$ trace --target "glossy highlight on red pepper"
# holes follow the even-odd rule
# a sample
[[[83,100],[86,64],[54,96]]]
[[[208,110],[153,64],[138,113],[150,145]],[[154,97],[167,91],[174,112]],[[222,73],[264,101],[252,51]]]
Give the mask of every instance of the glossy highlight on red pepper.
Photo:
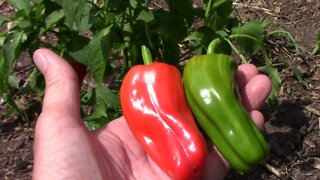
[[[182,83],[182,76],[178,69],[174,66],[159,62],[155,62],[147,65],[139,65],[132,67],[125,77],[121,86],[120,95],[121,103],[124,116],[132,132],[147,153],[157,165],[175,179],[199,179],[204,166],[207,153],[207,147],[194,119],[186,100]]]

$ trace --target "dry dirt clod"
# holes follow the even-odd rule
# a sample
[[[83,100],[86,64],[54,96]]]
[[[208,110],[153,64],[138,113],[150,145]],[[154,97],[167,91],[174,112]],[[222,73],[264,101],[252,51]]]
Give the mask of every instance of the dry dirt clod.
[[[284,176],[284,173],[280,170],[271,165],[267,163],[264,164],[267,169],[276,176],[276,177],[281,178]]]
[[[316,144],[311,141],[307,139],[305,141],[304,139],[304,144],[305,144],[311,147],[312,148],[316,148],[317,147]]]
[[[320,158],[316,158],[314,159],[313,168],[315,168],[320,170]]]

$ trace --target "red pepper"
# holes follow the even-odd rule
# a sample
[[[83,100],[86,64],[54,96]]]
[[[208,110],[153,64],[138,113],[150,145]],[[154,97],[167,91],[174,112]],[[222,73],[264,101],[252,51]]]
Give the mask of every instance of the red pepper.
[[[183,88],[181,74],[176,67],[163,63],[156,62],[146,65],[137,65],[131,68],[125,77],[121,86],[120,94],[122,109],[125,119],[131,130],[146,152],[157,165],[175,179],[196,179],[200,178],[202,169],[203,169],[207,153],[207,147],[203,137],[197,126],[186,100]]]

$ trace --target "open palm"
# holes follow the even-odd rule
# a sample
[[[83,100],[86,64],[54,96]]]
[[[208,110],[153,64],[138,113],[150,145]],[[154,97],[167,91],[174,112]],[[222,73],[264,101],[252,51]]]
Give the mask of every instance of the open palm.
[[[114,120],[103,127],[95,131],[88,131],[81,119],[79,110],[80,104],[78,79],[76,74],[72,68],[68,63],[52,52],[46,49],[38,49],[34,55],[34,61],[45,77],[46,83],[46,88],[42,112],[37,121],[35,133],[34,160],[33,179],[109,179],[114,180],[121,179],[137,179],[141,180],[158,179],[164,180],[170,178],[167,174],[162,171],[147,155],[132,134],[123,117]],[[242,100],[244,105],[260,129],[263,125],[263,116],[258,110],[264,102],[270,91],[271,87],[270,80],[265,76],[259,75],[255,65],[240,65],[236,77]],[[210,145],[203,179],[222,179],[230,169],[225,161],[220,156],[215,149],[213,145]]]

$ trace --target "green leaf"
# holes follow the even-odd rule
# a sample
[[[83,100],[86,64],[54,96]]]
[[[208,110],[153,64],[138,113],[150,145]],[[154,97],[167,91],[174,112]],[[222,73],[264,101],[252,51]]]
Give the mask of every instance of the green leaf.
[[[82,94],[81,95],[81,104],[86,105],[93,105],[95,101],[96,96],[96,92],[95,89],[91,89],[87,91],[86,91]]]
[[[175,42],[169,39],[165,39],[164,37],[163,42],[163,58],[166,63],[174,65],[174,66],[179,67],[180,53],[180,49],[179,45]]]
[[[185,22],[182,18],[178,17],[175,13],[165,11],[161,9],[154,12],[154,14],[157,20],[158,27],[152,30],[153,31],[154,31],[161,37],[163,37],[167,39],[170,39],[178,43],[182,40],[187,36],[187,26]]]
[[[8,81],[11,87],[13,87],[17,89],[19,89],[19,85],[20,81],[14,74],[10,74],[12,75],[9,75],[9,77]]]
[[[110,43],[110,38],[109,34],[110,28],[106,28],[95,35],[92,40],[89,44],[89,58],[87,59],[91,59],[89,62],[88,66],[94,78],[97,83],[102,83],[104,79],[105,72],[108,64],[107,63],[109,56],[111,48]]]
[[[109,34],[111,27],[112,26],[110,26],[96,33],[93,38],[90,42],[85,42],[86,37],[85,39],[83,36],[79,42],[79,38],[73,40],[69,46],[69,55],[77,61],[88,66],[93,76],[93,77],[98,84],[103,82],[106,68],[107,68],[107,63],[109,56],[111,47],[110,46],[110,38]]]
[[[132,8],[136,9],[138,6],[140,2],[140,5],[142,1],[140,0],[129,0],[129,4],[130,4]],[[145,2],[144,0],[143,4]],[[138,3],[138,1],[139,1],[139,2]]]
[[[10,18],[2,14],[0,14],[0,22],[5,21],[9,21],[10,19]]]
[[[46,16],[47,16],[55,11],[61,10],[62,8],[61,4],[63,4],[56,1],[58,0],[53,1],[51,0],[43,0],[43,1],[42,5],[43,3],[45,7],[45,12]]]
[[[293,74],[295,77],[303,87],[303,88],[307,90],[308,88],[309,90],[309,85],[305,80],[301,71],[302,70],[299,70],[294,62],[291,62],[291,63],[287,61],[284,61],[285,64],[290,67],[290,68],[293,72]]]
[[[317,40],[315,41],[317,41],[314,49],[313,50],[312,54],[315,55],[319,55],[320,53],[320,30],[317,36]]]
[[[36,4],[42,4],[43,2],[43,0],[34,0],[32,1]]]
[[[4,42],[6,38],[7,37],[0,36],[0,47],[3,46]]]
[[[44,80],[42,74],[38,69],[39,68],[34,68],[32,72],[29,76],[26,81],[30,88],[37,93],[38,96],[42,96],[44,92],[45,85]]]
[[[89,48],[89,44],[91,40],[87,37],[79,35],[76,35],[72,37],[70,42],[68,45],[69,54],[73,59],[82,64],[89,65],[89,58],[88,54],[90,49]]]
[[[66,24],[70,29],[78,31],[84,31],[89,30],[94,23],[98,12],[97,8],[91,4],[91,3],[84,0],[69,0],[67,1],[63,1],[63,9],[66,19]]]
[[[2,14],[0,14],[0,26],[3,26],[5,23],[10,21],[9,17],[6,16]]]
[[[43,26],[41,29],[40,34],[42,34],[50,29],[54,26],[61,20],[64,18],[64,14],[63,10],[56,10],[58,11],[54,11],[45,18],[44,28]]]
[[[271,66],[268,69],[269,76],[271,80],[272,84],[272,89],[270,94],[268,98],[268,103],[271,107],[276,105],[277,101],[277,97],[279,93],[281,82],[280,76],[276,68],[275,68]]]
[[[34,68],[32,72],[29,76],[26,81],[31,88],[35,88],[37,83],[37,76],[39,76],[41,74],[39,70],[37,69],[39,68]]]
[[[87,125],[91,125],[88,128],[92,130],[93,130],[100,127],[109,121],[109,120],[106,107],[105,108],[104,100],[100,98],[97,98],[97,105],[94,112],[90,115],[83,118]]]
[[[4,42],[2,49],[3,57],[5,61],[7,69],[9,73],[9,74],[13,71],[13,67],[15,63],[16,58],[18,57],[21,51],[21,49],[20,48],[23,35],[23,32],[13,32],[9,34],[8,35]]]
[[[15,9],[21,10],[22,9],[27,10],[25,11],[29,11],[31,7],[30,0],[7,0],[10,5]]]
[[[18,106],[14,100],[12,95],[8,94],[4,94],[3,96],[5,101],[9,107],[9,112],[12,111],[17,112],[22,119],[24,120],[28,120],[28,118],[26,112],[18,107]]]
[[[225,38],[229,37],[229,35],[226,31],[220,30],[215,32],[220,36],[220,37]]]
[[[96,87],[96,94],[97,98],[102,98],[105,104],[114,108],[116,108],[120,106],[120,100],[119,95],[117,95],[114,93],[109,89],[105,86],[101,84]]]
[[[84,115],[84,120],[88,128],[92,130],[100,127],[119,116],[120,101],[119,96],[110,90],[105,86],[102,84],[98,84],[95,88],[85,93],[81,96],[81,102],[86,104],[87,105],[91,105],[95,104],[96,105],[95,109],[93,113],[89,115]]]
[[[21,10],[17,10],[14,16],[11,17],[11,21],[13,22],[18,21],[22,19],[26,19],[25,20],[30,18],[28,14],[30,13],[28,12],[24,9],[19,9]]]
[[[188,23],[189,26],[191,26],[193,22],[194,18],[194,14],[195,14],[193,6],[192,7],[193,1],[191,0],[166,0],[167,3],[171,12],[174,12],[172,13],[180,15],[185,18]]]
[[[188,41],[193,41],[200,42],[202,46],[207,47],[213,39],[217,38],[218,36],[211,28],[205,26],[201,27],[193,32],[183,40]]]
[[[129,62],[128,60],[128,66],[129,68],[135,65],[140,64],[141,64],[142,59],[140,58],[142,57],[140,49],[135,44],[131,44],[130,49],[129,47],[129,52],[130,56],[128,58]],[[123,69],[123,72],[122,70],[121,74],[125,75],[127,71],[128,70]],[[109,76],[111,72],[112,74],[112,71],[110,71],[109,74]],[[120,79],[124,79],[122,78],[124,77],[120,78]]]
[[[270,94],[268,98],[268,103],[270,107],[274,107],[277,103],[277,97],[279,93],[281,85],[281,80],[280,75],[277,69],[273,66],[271,61],[267,54],[266,49],[263,49],[263,54],[265,59],[265,63],[267,68],[267,71],[271,80],[272,84],[272,89]]]
[[[193,48],[191,50],[192,54],[195,55],[201,55],[205,52],[205,48],[200,46],[202,45],[198,42],[192,42],[190,43]],[[189,52],[185,53],[187,55],[188,55],[187,53]]]
[[[1,52],[0,55],[0,92],[0,96],[4,98],[4,100],[7,104],[9,106],[9,110],[7,113],[12,111],[16,112],[21,116],[23,120],[27,120],[27,116],[25,112],[26,111],[20,110],[20,109],[15,102],[12,95],[10,94],[9,93],[9,76],[8,72],[6,68],[5,62],[3,58]]]
[[[225,26],[227,26],[225,27],[229,30],[233,28],[238,27],[241,25],[241,22],[239,18],[235,17],[229,17]]]
[[[24,19],[19,21],[18,21],[16,25],[16,27],[17,27],[25,32],[32,31],[33,26],[29,20]]]
[[[154,20],[154,15],[150,12],[145,10],[141,10],[138,15],[137,18],[137,20],[140,20],[146,23],[148,23]]]
[[[232,36],[229,37],[232,38],[232,37],[236,39],[238,43],[241,48],[246,50],[247,52],[251,54],[255,54],[262,46],[263,45],[264,31],[262,24],[260,22],[256,22],[252,21],[253,22],[249,22],[244,25],[240,27],[234,28],[232,30]]]
[[[233,11],[232,2],[232,0],[209,0],[205,1],[205,6],[206,10],[205,17],[205,24],[209,27],[216,31],[223,29],[226,25],[230,16]]]
[[[301,71],[295,66],[291,66],[291,68],[293,71],[294,76],[298,79],[299,83],[303,86],[303,88],[307,90],[309,89],[309,85],[305,80]]]
[[[8,79],[9,75],[6,67],[5,60],[3,59],[3,55],[4,54],[0,53],[0,96],[2,96],[8,92],[9,90],[9,86]]]
[[[88,129],[93,131],[94,130],[95,130],[101,127],[101,125],[99,123],[92,120],[91,121],[87,120],[89,121],[85,121],[85,124]]]
[[[44,4],[40,3],[42,4],[36,4],[35,6],[35,10],[32,10],[29,14],[30,18],[31,16],[30,20],[33,25],[37,25],[37,31],[39,27],[38,26],[42,24],[40,23],[43,23],[43,18],[44,20],[46,8]]]
[[[62,5],[64,0],[50,0],[48,1],[52,1],[60,5]],[[43,0],[46,1],[48,0]]]
[[[105,2],[105,7],[108,9],[115,11],[120,11],[125,10],[129,3],[129,1],[127,0],[104,0]]]
[[[81,14],[81,13],[84,8],[85,4],[85,0],[70,0],[66,1],[62,1],[62,5],[63,9],[66,19],[66,24],[69,28],[73,30],[77,30],[77,25],[80,24],[79,21],[79,19],[76,18],[79,13],[80,17],[78,17],[78,18],[81,18]],[[80,19],[80,21],[82,20]]]

